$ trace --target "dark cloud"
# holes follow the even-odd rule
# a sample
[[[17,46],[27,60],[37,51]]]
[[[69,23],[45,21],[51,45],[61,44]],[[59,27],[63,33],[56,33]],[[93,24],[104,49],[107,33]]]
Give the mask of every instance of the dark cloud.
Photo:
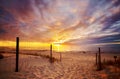
[[[0,28],[0,34],[2,34],[2,35],[6,33],[8,32],[6,31],[5,30],[5,29]]]
[[[9,23],[13,23],[15,20],[14,16],[9,12],[6,10],[4,9],[6,8],[0,7],[0,25],[3,24]]]
[[[114,6],[119,6],[120,4],[120,0],[116,0],[114,4]]]
[[[90,43],[108,43],[115,42],[115,40],[119,40],[120,38],[120,34],[116,35],[106,36],[105,37],[90,39],[93,41]]]
[[[109,17],[104,20],[105,23],[104,23],[105,27],[102,30],[106,30],[106,29],[109,29],[110,27],[113,26],[117,21],[120,21],[120,12],[117,13],[115,15],[112,15],[111,17]],[[120,27],[118,26],[118,27]],[[116,30],[118,30],[116,29]],[[119,28],[120,29],[120,28]]]
[[[119,53],[120,49],[119,50],[120,46],[119,44],[108,44],[110,45],[101,46],[102,52],[104,53],[108,52],[109,53]]]
[[[31,10],[31,6],[30,8],[31,4],[31,1],[30,3],[31,0],[9,0],[11,1],[5,0],[0,0],[0,6],[1,6],[7,9],[14,10],[15,10],[21,13],[24,12],[28,12],[26,11]]]
[[[113,1],[110,0],[88,0],[90,1],[88,6],[86,10],[86,13],[85,14],[89,16],[90,15],[92,15],[95,11],[99,9],[99,6],[104,8],[105,6],[111,2]]]

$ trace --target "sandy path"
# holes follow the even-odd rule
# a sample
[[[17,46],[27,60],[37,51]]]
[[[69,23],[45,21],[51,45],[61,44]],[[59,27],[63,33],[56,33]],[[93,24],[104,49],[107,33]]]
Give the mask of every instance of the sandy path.
[[[99,79],[97,75],[96,73],[95,75],[95,72],[92,67],[93,67],[94,62],[95,58],[94,60],[94,55],[81,54],[75,53],[77,54],[69,53],[66,55],[67,54],[63,54],[62,62],[56,62],[51,64],[48,59],[42,58],[38,56],[21,55],[20,58],[20,67],[19,65],[20,72],[14,72],[15,57],[12,57],[6,58],[2,60],[0,60],[0,79]]]

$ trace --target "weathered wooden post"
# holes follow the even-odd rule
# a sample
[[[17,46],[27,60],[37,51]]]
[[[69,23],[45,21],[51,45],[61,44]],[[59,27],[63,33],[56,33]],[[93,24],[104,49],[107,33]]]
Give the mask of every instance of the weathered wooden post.
[[[52,57],[52,43],[50,46],[50,62],[52,63],[53,62]]]
[[[19,37],[16,37],[16,67],[15,72],[18,72],[19,71],[18,67],[19,69]]]
[[[98,70],[101,70],[102,69],[101,60],[101,51],[99,47],[99,51],[98,60]]]
[[[117,56],[114,56],[115,64],[115,66],[117,65]],[[117,71],[117,68],[115,67],[115,72]]]
[[[97,65],[98,61],[97,63],[98,59],[98,54],[96,52],[96,67]]]

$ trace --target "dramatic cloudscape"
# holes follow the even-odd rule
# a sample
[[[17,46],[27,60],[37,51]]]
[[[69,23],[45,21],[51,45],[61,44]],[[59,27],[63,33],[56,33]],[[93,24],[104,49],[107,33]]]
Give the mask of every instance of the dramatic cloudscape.
[[[48,43],[49,44],[54,43],[58,44],[58,43],[63,45],[65,46],[61,49],[68,50],[92,50],[97,48],[98,47],[102,47],[104,51],[105,50],[112,50],[119,51],[120,49],[120,0],[0,0],[0,46],[6,46],[11,44],[9,43],[15,42],[15,37],[20,37],[20,42],[21,40],[24,44],[21,45],[26,45],[25,42],[29,42],[31,44],[26,46],[33,46],[33,45],[37,47],[41,46],[46,47]]]

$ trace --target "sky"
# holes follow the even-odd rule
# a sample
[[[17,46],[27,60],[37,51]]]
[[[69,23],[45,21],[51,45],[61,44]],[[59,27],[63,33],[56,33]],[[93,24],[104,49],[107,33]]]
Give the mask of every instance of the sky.
[[[0,46],[8,46],[13,42],[15,42],[16,37],[20,37],[20,41],[24,43],[23,46],[27,44],[25,42],[31,43],[31,45],[27,45],[28,47],[32,45],[37,46],[41,46],[52,43],[64,45],[64,46],[66,46],[61,49],[68,50],[92,50],[96,49],[100,47],[104,50],[109,50],[120,51],[120,0],[0,0]]]

